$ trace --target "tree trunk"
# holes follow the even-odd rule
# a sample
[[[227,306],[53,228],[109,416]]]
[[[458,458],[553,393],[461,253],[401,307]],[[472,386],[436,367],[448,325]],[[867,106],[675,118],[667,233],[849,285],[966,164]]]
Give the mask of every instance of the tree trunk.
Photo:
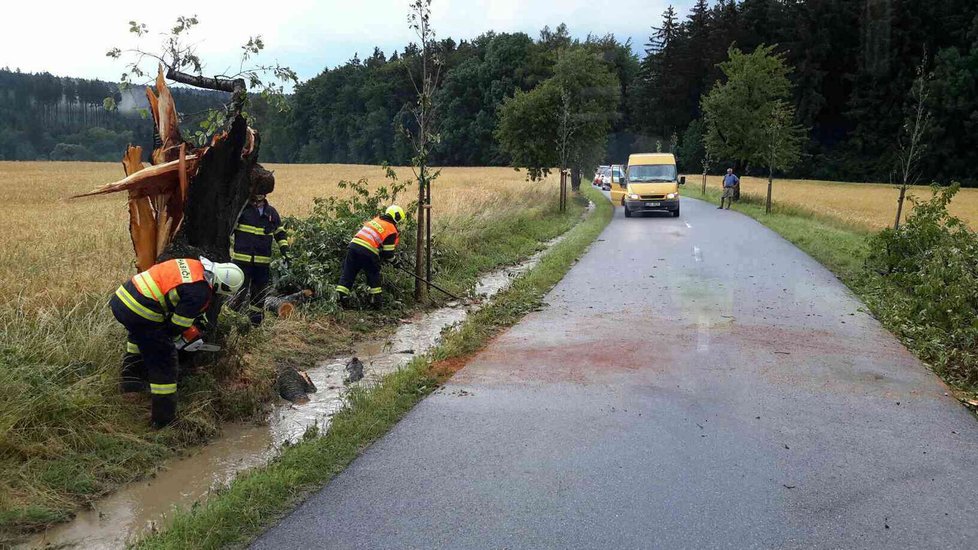
[[[225,137],[208,149],[189,188],[183,219],[180,228],[159,259],[161,261],[168,258],[205,256],[209,259],[220,262],[230,261],[230,238],[239,215],[252,193],[256,191],[270,192],[274,187],[273,175],[257,163],[260,140],[256,133],[254,148],[243,158],[242,153],[248,141],[248,127],[243,117],[237,115]]]
[[[707,182],[707,171],[704,169],[702,180],[702,190],[701,194],[704,195],[706,194]]]
[[[420,302],[423,298],[425,288],[421,280],[424,275],[423,256],[425,220],[426,216],[425,205],[426,168],[423,164],[419,169],[418,211],[415,266],[415,287],[414,294],[415,300]]]
[[[898,206],[895,220],[894,225],[894,230],[898,230],[900,225],[902,214],[902,210],[905,199],[906,190],[907,188],[906,183],[900,187],[900,191],[898,201]]]
[[[769,171],[769,175],[767,189],[766,205],[765,209],[766,213],[770,214],[772,206],[772,198],[773,176],[772,171]]]

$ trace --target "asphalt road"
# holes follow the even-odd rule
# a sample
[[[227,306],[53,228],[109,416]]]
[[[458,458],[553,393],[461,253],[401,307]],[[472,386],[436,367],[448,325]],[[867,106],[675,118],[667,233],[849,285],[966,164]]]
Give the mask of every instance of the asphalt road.
[[[620,208],[600,239],[546,298],[548,304],[496,339],[442,390],[427,399],[337,478],[254,544],[256,548],[978,548],[978,421],[946,393],[947,388],[862,309],[856,298],[823,267],[775,234],[745,216],[684,198],[682,217],[624,218]]]

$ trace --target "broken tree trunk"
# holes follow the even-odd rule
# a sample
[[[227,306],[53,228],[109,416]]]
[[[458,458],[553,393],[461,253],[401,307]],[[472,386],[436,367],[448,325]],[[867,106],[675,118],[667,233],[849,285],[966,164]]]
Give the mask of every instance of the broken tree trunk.
[[[248,126],[241,112],[246,90],[244,80],[197,77],[169,69],[167,78],[190,85],[233,93],[227,129],[213,137],[209,145],[198,148],[183,140],[178,127],[178,113],[160,67],[155,93],[147,87],[147,95],[154,122],[155,149],[150,156],[151,167],[143,167],[140,148],[130,146],[123,160],[126,178],[81,196],[128,191],[130,207],[130,229],[139,270],[145,270],[156,262],[172,258],[205,256],[214,261],[230,261],[230,238],[239,214],[252,193],[270,193],[274,188],[274,175],[257,163],[260,146],[259,133]]]

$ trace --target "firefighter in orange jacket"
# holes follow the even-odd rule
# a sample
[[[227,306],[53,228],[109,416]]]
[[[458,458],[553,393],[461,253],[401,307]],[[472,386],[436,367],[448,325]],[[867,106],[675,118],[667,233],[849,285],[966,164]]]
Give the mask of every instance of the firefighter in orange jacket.
[[[369,288],[371,308],[379,310],[383,305],[380,268],[380,259],[393,259],[399,239],[397,226],[405,217],[404,209],[393,204],[387,208],[385,213],[365,223],[349,244],[346,256],[342,268],[341,278],[336,288],[341,306],[348,307],[351,290],[357,275],[361,270],[365,271]]]
[[[213,293],[229,296],[235,294],[245,281],[241,268],[232,263],[215,263],[203,259],[176,259],[162,262],[136,275],[117,289],[109,304],[116,319],[126,328],[128,335],[126,354],[123,360],[121,390],[125,393],[144,391],[148,382],[152,399],[151,418],[155,427],[162,427],[174,421],[176,408],[177,362],[175,341],[185,331],[193,326],[195,319],[204,313],[212,302]]]

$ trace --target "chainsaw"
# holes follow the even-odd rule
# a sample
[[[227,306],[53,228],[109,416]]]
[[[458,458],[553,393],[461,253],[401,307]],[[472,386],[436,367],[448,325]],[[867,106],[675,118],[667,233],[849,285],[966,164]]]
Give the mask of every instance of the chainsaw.
[[[191,326],[174,339],[174,344],[177,350],[187,352],[196,352],[200,351],[211,352],[215,352],[221,350],[220,346],[212,344],[208,344],[204,342],[201,330],[196,326]]]

